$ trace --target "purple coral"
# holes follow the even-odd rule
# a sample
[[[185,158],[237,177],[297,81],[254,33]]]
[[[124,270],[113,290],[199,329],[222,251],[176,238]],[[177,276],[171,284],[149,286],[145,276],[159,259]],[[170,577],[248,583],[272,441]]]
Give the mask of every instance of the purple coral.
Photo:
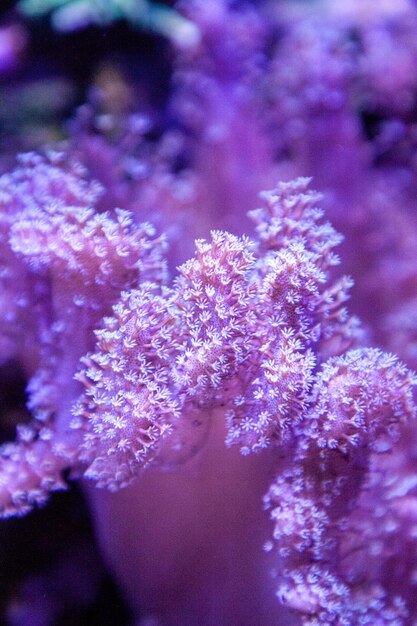
[[[14,175],[2,177],[5,235],[5,253],[10,259],[8,266],[17,275],[13,283],[5,272],[6,289],[13,292],[8,301],[14,306],[13,312],[5,308],[3,330],[6,339],[12,344],[6,357],[19,358],[26,365],[19,338],[12,343],[13,334],[9,328],[23,323],[17,316],[29,315],[24,309],[32,306],[32,292],[39,293],[29,324],[37,350],[35,366],[27,365],[29,398],[28,405],[34,417],[33,427],[20,429],[20,443],[3,449],[3,470],[8,478],[3,484],[2,508],[4,515],[23,512],[34,503],[42,501],[47,491],[61,484],[57,477],[61,471],[74,457],[74,448],[77,444],[68,428],[69,409],[81,390],[73,379],[79,360],[93,345],[93,331],[118,297],[121,289],[135,286],[142,276],[152,275],[160,279],[164,271],[162,256],[163,243],[155,238],[150,225],[134,226],[128,213],[116,210],[114,216],[96,213],[93,208],[99,188],[84,182],[81,169],[65,169],[58,156],[51,156],[51,162],[29,155]],[[26,466],[24,473],[19,470],[22,463]],[[29,293],[21,293],[24,287]]]
[[[311,395],[311,405],[299,427],[297,448],[284,472],[278,475],[265,499],[275,525],[274,534],[278,554],[284,560],[285,574],[281,575],[277,593],[281,601],[302,612],[304,624],[374,624],[407,623],[414,610],[409,594],[414,582],[414,572],[404,566],[403,594],[386,580],[385,558],[397,570],[395,560],[402,561],[404,557],[401,550],[390,550],[390,524],[393,532],[400,527],[400,522],[394,522],[399,507],[395,495],[389,500],[384,491],[394,478],[388,467],[398,458],[401,433],[411,426],[417,412],[412,391],[417,382],[415,377],[393,357],[374,349],[349,351],[343,356],[330,359],[318,374]],[[401,478],[397,475],[398,491],[408,495],[408,506],[403,511],[403,522],[407,530],[414,523],[412,486],[405,470]],[[416,545],[409,543],[410,561],[415,562]]]
[[[145,282],[139,290],[124,293],[111,318],[106,318],[104,330],[97,331],[97,351],[84,359],[87,367],[77,377],[87,388],[71,425],[84,431],[81,459],[89,464],[87,474],[99,483],[114,488],[130,481],[142,464],[158,456],[159,439],[169,431],[173,431],[166,445],[188,456],[187,446],[196,445],[191,434],[194,423],[197,434],[213,408],[224,407],[228,431],[226,445],[239,444],[245,454],[281,441],[300,419],[305,407],[317,358],[314,353],[322,342],[329,342],[338,334],[349,342],[347,316],[342,308],[349,282],[344,280],[326,289],[326,270],[338,261],[332,250],[340,239],[328,224],[320,224],[322,213],[315,204],[317,196],[307,190],[307,179],[283,184],[268,196],[268,209],[256,212],[260,243],[214,231],[210,242],[196,241],[196,257],[182,266],[172,288]]]
[[[0,344],[2,364],[18,362],[27,379],[27,406],[32,421],[17,428],[17,442],[3,445],[0,456],[0,506],[2,517],[19,516],[45,503],[52,491],[65,488],[67,476],[80,480],[90,506],[101,550],[142,625],[287,624],[411,626],[417,618],[414,602],[416,574],[415,508],[415,376],[400,360],[376,347],[396,348],[407,365],[415,365],[415,241],[414,74],[416,9],[408,2],[395,11],[389,2],[378,8],[352,3],[340,10],[321,2],[323,20],[293,5],[255,9],[198,0],[183,3],[183,12],[200,33],[193,45],[176,53],[174,94],[167,108],[176,128],[155,139],[141,115],[118,121],[105,116],[82,121],[83,108],[62,153],[22,156],[15,172],[0,177]],[[388,75],[377,44],[395,52],[396,75]],[[345,306],[351,292],[355,295],[349,308],[364,318],[365,326]],[[310,174],[324,194],[310,190]],[[328,214],[343,236],[325,220]]]
[[[61,488],[60,472],[69,466],[111,491],[126,487],[146,465],[152,477],[168,468],[171,472],[206,453],[207,438],[226,428],[225,445],[239,444],[242,454],[296,444],[294,476],[287,468],[271,489],[268,502],[279,499],[275,537],[304,537],[296,550],[309,553],[311,540],[316,548],[333,546],[326,509],[332,502],[331,497],[347,480],[346,471],[352,472],[353,492],[360,491],[360,480],[353,457],[348,466],[343,458],[352,447],[363,465],[376,440],[394,436],[393,425],[415,411],[409,386],[414,382],[405,369],[380,352],[351,352],[329,360],[317,374],[317,366],[332,353],[337,354],[359,339],[358,323],[349,319],[343,307],[351,281],[344,279],[328,284],[330,270],[339,261],[333,250],[341,239],[323,219],[316,193],[308,191],[308,180],[300,179],[265,194],[266,207],[253,212],[258,242],[214,230],[210,241],[196,241],[196,256],[184,264],[172,286],[166,285],[161,241],[148,239],[154,233],[147,227],[136,227],[129,215],[116,210],[114,217],[83,207],[50,206],[24,209],[16,215],[9,237],[11,253],[28,260],[31,273],[48,281],[52,322],[49,333],[59,332],[59,339],[41,344],[39,371],[31,378],[29,405],[35,416],[34,428],[20,430],[20,442],[3,449],[3,515],[25,512],[33,504],[43,502],[48,489]],[[330,610],[338,579],[335,568],[335,587],[328,588],[329,599],[301,600],[300,590],[278,594],[291,606],[307,613]],[[93,343],[93,329],[120,291],[120,299],[95,333],[97,349],[82,357]],[[85,367],[74,376],[85,389],[76,403],[78,384],[71,379],[80,357]],[[66,355],[63,368],[56,359],[57,350]],[[310,575],[304,563],[296,577]],[[344,497],[344,508],[355,500]],[[63,278],[54,283],[56,270]],[[312,470],[317,487],[307,473]]]

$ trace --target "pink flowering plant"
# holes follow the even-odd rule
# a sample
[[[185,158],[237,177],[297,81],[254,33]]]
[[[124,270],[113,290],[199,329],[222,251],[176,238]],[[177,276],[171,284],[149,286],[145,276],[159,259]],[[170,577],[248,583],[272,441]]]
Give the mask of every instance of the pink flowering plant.
[[[327,2],[320,3],[320,24],[314,12],[295,3],[264,3],[260,9],[191,0],[180,5],[181,23],[193,24],[194,38],[178,48],[170,105],[181,131],[166,129],[158,141],[149,141],[142,118],[125,114],[116,119],[114,136],[92,131],[80,113],[63,148],[21,155],[16,168],[0,177],[0,362],[18,362],[27,380],[27,420],[17,427],[16,440],[0,448],[0,513],[3,518],[21,516],[45,504],[53,493],[78,480],[88,503],[101,553],[140,626],[355,626],[414,626],[417,622],[417,515],[416,354],[415,181],[415,74],[417,10],[413,4],[350,2],[338,11]],[[389,49],[398,41],[395,64],[401,71],[389,77],[375,47],[377,38]],[[361,127],[363,110],[380,120],[378,128]],[[25,623],[52,623],[46,607],[42,620]],[[184,154],[188,165],[177,166]]]

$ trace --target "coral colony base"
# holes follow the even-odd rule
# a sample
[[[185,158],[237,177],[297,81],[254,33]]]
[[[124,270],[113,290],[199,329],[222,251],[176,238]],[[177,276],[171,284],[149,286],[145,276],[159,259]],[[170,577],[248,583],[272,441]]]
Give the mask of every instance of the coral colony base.
[[[71,127],[71,135],[60,149],[20,155],[16,169],[0,177],[0,363],[18,363],[27,380],[27,408],[32,418],[17,427],[16,441],[2,446],[0,460],[0,511],[3,518],[24,515],[46,503],[52,492],[66,489],[68,480],[80,481],[104,559],[141,626],[417,626],[417,431],[416,420],[417,314],[415,182],[417,8],[412,2],[372,2],[260,3],[259,7],[189,0],[178,7],[177,23],[193,38],[170,37],[178,47],[169,107],[176,124],[154,141],[146,137],[150,127],[139,114],[120,116],[114,136],[90,127],[99,120],[84,107]],[[50,613],[35,617],[28,609],[25,625],[56,624]]]

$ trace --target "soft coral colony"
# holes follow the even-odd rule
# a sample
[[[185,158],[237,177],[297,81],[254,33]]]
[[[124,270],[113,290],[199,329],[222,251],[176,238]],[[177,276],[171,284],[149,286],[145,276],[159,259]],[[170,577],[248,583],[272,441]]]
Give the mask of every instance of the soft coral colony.
[[[83,482],[104,556],[141,624],[278,625],[416,625],[417,543],[415,388],[415,325],[400,323],[416,298],[415,269],[409,255],[415,241],[412,102],[417,14],[412,5],[349,3],[340,12],[320,3],[320,20],[290,3],[268,14],[280,34],[272,47],[272,34],[255,11],[217,3],[186,2],[185,15],[198,26],[199,38],[179,53],[172,106],[184,127],[179,149],[188,153],[188,168],[173,167],[161,144],[146,147],[148,161],[137,179],[124,177],[123,165],[134,158],[122,153],[128,142],[112,145],[80,128],[64,152],[21,155],[16,170],[0,177],[1,361],[18,360],[25,373],[31,422],[17,427],[17,440],[1,449],[0,502],[2,517],[23,515],[65,486],[64,472]],[[359,279],[356,309],[364,316],[365,326],[344,307],[354,282],[341,273],[337,249],[344,239],[326,220],[323,202],[345,236],[346,267]],[[388,46],[398,42],[398,72],[388,81],[374,39]],[[381,123],[373,138],[366,136],[358,121],[358,107],[368,108]],[[181,257],[182,242],[189,232],[197,236],[189,261]],[[395,307],[384,291],[395,273]],[[317,194],[305,174],[313,173],[326,195]],[[382,347],[398,346],[400,359],[375,346],[381,337]],[[279,175],[292,181],[271,184]],[[110,204],[123,198],[122,209]],[[369,249],[366,264],[360,258]]]

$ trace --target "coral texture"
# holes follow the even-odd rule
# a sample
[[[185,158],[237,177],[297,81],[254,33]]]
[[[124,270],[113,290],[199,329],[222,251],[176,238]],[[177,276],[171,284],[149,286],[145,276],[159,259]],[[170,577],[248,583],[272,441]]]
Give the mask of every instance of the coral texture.
[[[67,127],[68,137],[57,147],[19,155],[16,168],[0,177],[0,374],[16,371],[26,382],[25,399],[13,415],[6,400],[0,413],[18,424],[15,440],[0,447],[0,517],[23,517],[78,480],[88,503],[101,552],[140,626],[415,626],[417,582],[416,375],[417,360],[416,187],[415,180],[417,7],[411,2],[260,2],[243,6],[238,2],[185,0],[174,8],[139,2],[137,20],[121,5],[116,14],[86,14],[87,24],[126,18],[137,27],[147,6],[155,12],[148,27],[168,36],[175,55],[169,95],[163,109],[148,116],[134,109],[132,93],[113,67]],[[37,593],[36,624],[55,623],[60,610]],[[94,4],[69,2],[46,4],[62,22]],[[7,613],[10,626],[20,625],[19,611],[12,602]],[[44,574],[24,592],[30,597],[49,578]],[[98,583],[87,567],[91,588]]]

